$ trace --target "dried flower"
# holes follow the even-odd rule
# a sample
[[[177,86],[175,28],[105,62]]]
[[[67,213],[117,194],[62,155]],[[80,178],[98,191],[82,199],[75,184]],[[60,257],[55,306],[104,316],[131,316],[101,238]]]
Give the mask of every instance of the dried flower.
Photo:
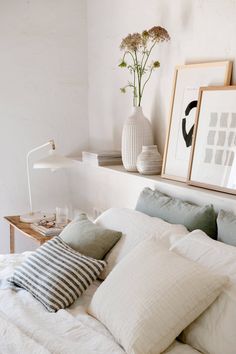
[[[159,61],[155,61],[154,63],[153,61],[153,68],[159,68],[160,66],[160,62]]]
[[[144,48],[145,48],[147,44],[150,37],[148,31],[146,30],[145,29],[142,33],[142,44]]]
[[[170,37],[167,31],[163,27],[157,26],[155,26],[148,30],[149,35],[153,41],[159,42],[168,41],[170,40]]]
[[[149,32],[146,30],[145,29],[142,33],[142,37],[149,37]]]
[[[119,65],[119,67],[128,69],[133,79],[132,83],[130,82],[124,87],[120,89],[122,93],[126,93],[126,88],[129,87],[133,90],[133,102],[134,106],[138,105],[139,106],[141,105],[141,101],[145,87],[150,78],[152,74],[153,70],[160,67],[160,62],[156,60],[150,65],[150,55],[153,49],[157,43],[170,40],[170,37],[166,29],[159,26],[155,26],[148,30],[144,30],[141,34],[137,33],[130,34],[122,40],[120,48],[124,53],[123,57]],[[127,56],[131,61],[125,61]]]
[[[127,64],[123,59],[119,65],[119,67],[124,68],[122,67],[127,67]]]
[[[122,50],[133,51],[137,51],[138,49],[142,44],[142,38],[140,34],[138,33],[129,34],[129,35],[123,39],[120,47]]]

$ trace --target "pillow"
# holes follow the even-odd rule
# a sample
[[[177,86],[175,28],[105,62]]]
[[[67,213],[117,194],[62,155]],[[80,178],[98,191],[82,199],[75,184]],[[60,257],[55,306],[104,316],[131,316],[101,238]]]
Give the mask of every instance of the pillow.
[[[192,231],[196,229],[199,229],[207,233],[210,237],[215,238],[217,233],[216,226],[216,215],[212,205],[202,206],[198,206],[181,200],[176,198],[173,198],[162,193],[157,190],[152,190],[149,188],[145,188],[140,195],[136,206],[136,210],[143,212],[150,216],[158,217],[168,222],[176,224],[181,224],[185,225],[188,230]]]
[[[200,352],[195,350],[195,349],[190,346],[179,342],[180,341],[175,340],[170,347],[167,348],[162,354],[197,354],[201,354]]]
[[[236,338],[235,334],[236,326],[236,248],[211,239],[200,230],[196,230],[172,246],[172,250],[206,267],[210,270],[229,277],[229,283],[224,289],[222,293],[218,298],[201,316],[185,329],[181,337],[184,342],[194,347],[203,353],[226,354],[234,354],[236,346]]]
[[[223,211],[225,210],[220,210],[217,219],[218,234],[217,238],[218,240],[233,246],[236,246],[236,215],[231,212]]]
[[[106,262],[93,259],[82,255],[72,249],[67,245],[57,236],[52,239],[41,246],[26,259],[21,266],[17,267],[11,278],[8,281],[12,284],[20,287],[28,291],[45,306],[48,311],[53,312],[63,309],[71,305],[89,286],[98,276],[105,266]]]
[[[153,218],[140,212],[131,209],[121,208],[111,208],[103,213],[96,221],[96,224],[106,228],[110,228],[122,232],[122,237],[106,256],[105,259],[107,266],[101,274],[99,279],[105,279],[106,277],[118,262],[134,248],[139,243],[151,237],[155,237],[165,243],[167,247],[178,238],[182,237],[188,233],[187,229],[181,225],[172,225],[158,218]]]
[[[60,236],[62,240],[72,248],[84,255],[97,259],[103,259],[105,255],[116,243],[120,238],[122,234],[120,232],[106,229],[100,226],[95,224],[87,218],[86,214],[82,213],[76,218],[61,232]]]
[[[128,354],[157,354],[162,352],[169,346],[182,330],[203,312],[217,297],[226,283],[227,278],[213,273],[203,267],[180,256],[169,250],[154,239],[150,239],[141,243],[120,262],[96,291],[92,299],[89,309],[89,313],[105,325]]]

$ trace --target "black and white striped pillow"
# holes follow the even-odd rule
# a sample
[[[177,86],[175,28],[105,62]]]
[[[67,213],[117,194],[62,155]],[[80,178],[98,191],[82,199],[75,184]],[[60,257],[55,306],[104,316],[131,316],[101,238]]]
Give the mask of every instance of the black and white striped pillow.
[[[106,265],[106,261],[97,260],[83,255],[74,250],[64,243],[60,237],[55,237],[40,247],[31,255],[25,260],[21,266],[17,267],[13,275],[8,281],[12,284],[21,287],[28,291],[36,298],[51,312],[55,312],[59,310],[70,306],[91,284],[99,275]]]

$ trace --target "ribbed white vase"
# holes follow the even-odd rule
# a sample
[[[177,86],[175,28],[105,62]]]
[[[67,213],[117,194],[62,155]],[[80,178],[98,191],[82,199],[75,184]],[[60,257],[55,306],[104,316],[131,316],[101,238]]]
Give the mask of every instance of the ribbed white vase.
[[[144,115],[141,107],[134,107],[134,110],[131,116],[127,118],[124,124],[122,134],[122,161],[124,166],[127,171],[135,172],[137,169],[136,165],[138,156],[142,150],[142,145],[153,145],[153,137],[151,125],[148,119]]]

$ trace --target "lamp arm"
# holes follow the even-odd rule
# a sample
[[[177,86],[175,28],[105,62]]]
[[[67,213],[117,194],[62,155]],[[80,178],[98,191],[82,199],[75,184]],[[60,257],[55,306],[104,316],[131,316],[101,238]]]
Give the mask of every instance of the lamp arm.
[[[55,145],[54,140],[50,140],[50,141],[35,148],[34,148],[27,153],[26,159],[27,175],[28,189],[29,199],[30,209],[30,213],[33,214],[32,196],[31,189],[30,171],[29,166],[29,158],[32,153],[37,151],[49,145],[51,145],[53,150],[55,150]]]

